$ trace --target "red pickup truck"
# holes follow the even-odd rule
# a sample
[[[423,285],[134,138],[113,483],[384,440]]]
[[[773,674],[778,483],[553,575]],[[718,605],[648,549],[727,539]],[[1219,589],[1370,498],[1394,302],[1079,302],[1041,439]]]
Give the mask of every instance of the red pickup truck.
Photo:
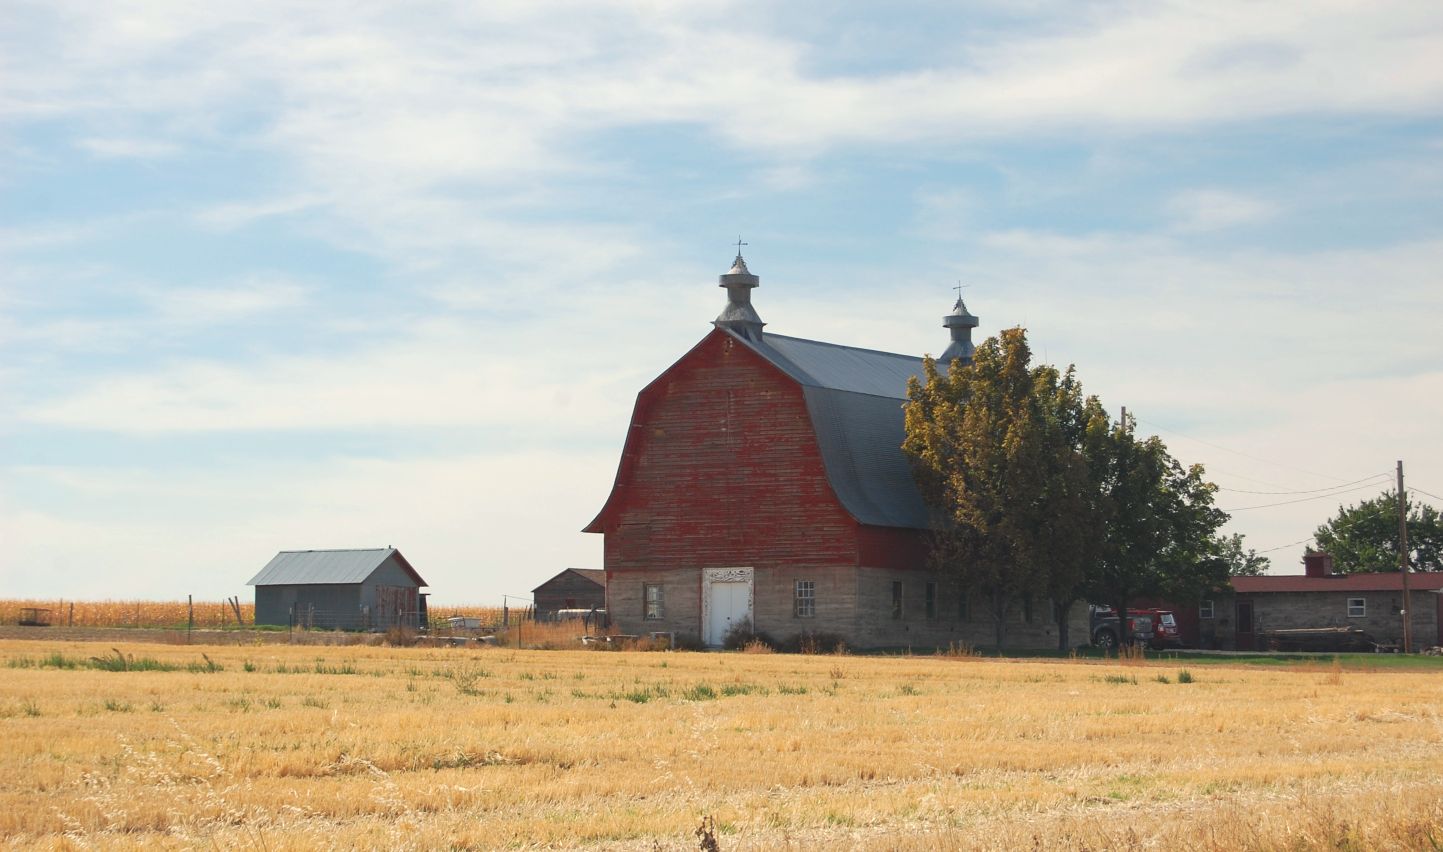
[[[1144,644],[1155,649],[1182,646],[1176,619],[1172,611],[1155,609],[1128,610],[1129,631],[1127,640],[1135,644]],[[1091,620],[1093,644],[1109,650],[1116,648],[1119,642],[1119,621],[1116,611],[1110,607],[1093,607]]]

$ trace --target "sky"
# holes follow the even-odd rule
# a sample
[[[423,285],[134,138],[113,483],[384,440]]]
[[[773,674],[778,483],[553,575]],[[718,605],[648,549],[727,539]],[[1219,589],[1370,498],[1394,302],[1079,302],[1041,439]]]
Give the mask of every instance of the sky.
[[[1021,324],[1039,360],[1076,366],[1085,389],[1163,438],[1179,461],[1204,463],[1234,532],[1294,574],[1306,539],[1338,506],[1379,494],[1402,459],[1414,499],[1443,504],[1443,5],[1433,2],[893,2],[885,4],[721,2],[118,2],[0,0],[0,596],[51,599],[248,599],[246,583],[278,550],[398,546],[429,582],[435,604],[498,604],[568,567],[601,567],[601,537],[580,533],[608,496],[636,393],[711,329],[738,238],[760,285],[753,302],[771,332],[909,354],[940,353],[958,282],[984,336]]]

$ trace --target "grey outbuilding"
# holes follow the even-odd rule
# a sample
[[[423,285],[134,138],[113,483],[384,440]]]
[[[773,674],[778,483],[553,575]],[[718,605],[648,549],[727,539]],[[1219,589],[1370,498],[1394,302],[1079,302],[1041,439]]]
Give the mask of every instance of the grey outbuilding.
[[[255,624],[355,630],[382,629],[397,626],[418,627],[426,622],[425,597],[419,590],[428,584],[397,549],[390,547],[371,549],[281,551],[247,584],[255,587]]]

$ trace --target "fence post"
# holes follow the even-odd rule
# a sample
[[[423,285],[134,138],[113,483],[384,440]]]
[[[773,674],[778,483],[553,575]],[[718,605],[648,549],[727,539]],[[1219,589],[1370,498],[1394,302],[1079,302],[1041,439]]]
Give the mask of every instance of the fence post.
[[[187,644],[191,644],[194,622],[193,595],[188,594],[188,616],[187,639]]]
[[[74,602],[72,601],[69,605],[68,627],[73,627],[74,615]]]

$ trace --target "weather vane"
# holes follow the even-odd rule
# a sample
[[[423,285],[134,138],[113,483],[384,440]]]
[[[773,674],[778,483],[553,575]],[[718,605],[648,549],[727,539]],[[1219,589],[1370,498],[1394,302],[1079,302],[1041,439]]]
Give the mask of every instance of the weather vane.
[[[964,285],[959,278],[957,285],[952,288],[958,292],[958,299],[960,300],[962,297],[962,290],[966,287],[972,286],[970,285]]]
[[[748,245],[750,243],[743,242],[740,235],[737,242],[737,253],[739,257],[741,254],[741,247]]]

